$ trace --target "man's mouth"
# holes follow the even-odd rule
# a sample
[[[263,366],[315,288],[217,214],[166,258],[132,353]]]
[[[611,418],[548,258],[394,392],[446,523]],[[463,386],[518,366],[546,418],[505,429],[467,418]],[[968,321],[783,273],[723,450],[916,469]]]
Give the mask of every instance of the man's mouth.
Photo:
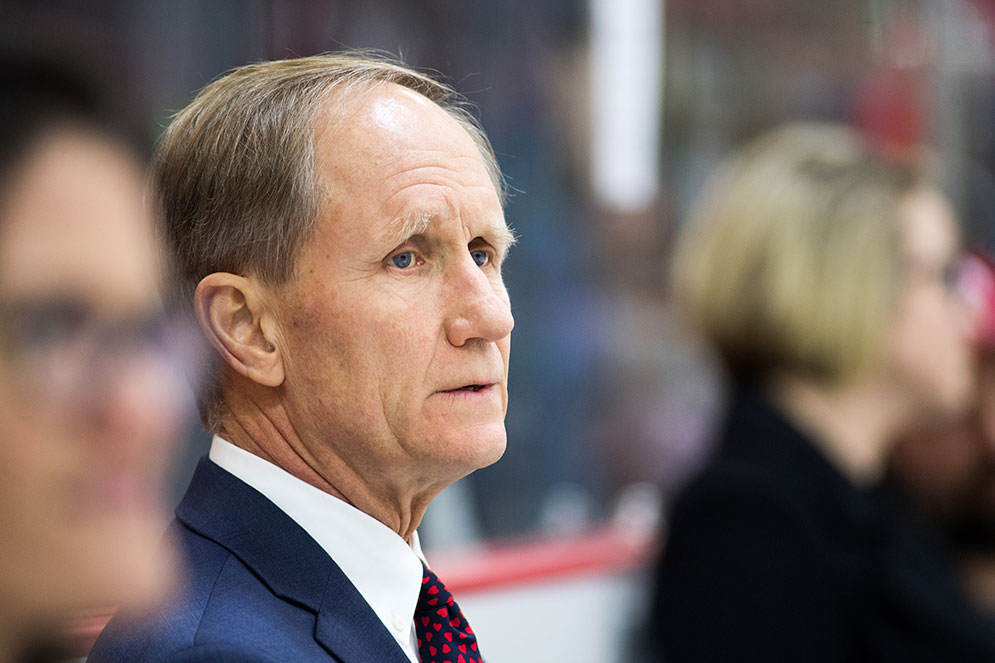
[[[474,393],[484,392],[494,386],[494,383],[472,383],[465,385],[440,391],[440,393],[451,394],[455,394],[463,392]]]

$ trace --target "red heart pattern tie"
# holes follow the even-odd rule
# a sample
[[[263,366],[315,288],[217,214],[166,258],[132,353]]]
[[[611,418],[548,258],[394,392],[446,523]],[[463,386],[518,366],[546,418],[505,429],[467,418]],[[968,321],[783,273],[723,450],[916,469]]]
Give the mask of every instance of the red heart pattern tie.
[[[418,641],[419,655],[421,663],[482,663],[475,635],[450,593],[436,575],[423,564],[423,576],[422,585],[415,613],[415,622]]]

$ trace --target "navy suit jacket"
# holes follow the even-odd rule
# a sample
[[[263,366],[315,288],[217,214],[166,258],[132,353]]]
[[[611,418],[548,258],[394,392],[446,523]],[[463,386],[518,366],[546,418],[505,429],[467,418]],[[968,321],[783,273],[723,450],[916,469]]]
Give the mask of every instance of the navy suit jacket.
[[[293,520],[255,489],[205,458],[200,461],[189,488],[177,511],[170,533],[185,554],[184,585],[180,594],[153,619],[140,621],[117,614],[97,640],[88,663],[228,663],[338,662],[343,663],[410,663],[399,645],[330,556]]]

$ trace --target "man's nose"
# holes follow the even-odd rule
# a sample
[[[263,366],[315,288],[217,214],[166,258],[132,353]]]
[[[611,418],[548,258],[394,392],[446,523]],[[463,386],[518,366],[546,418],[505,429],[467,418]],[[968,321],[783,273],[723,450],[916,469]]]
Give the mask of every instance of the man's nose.
[[[475,339],[492,342],[508,337],[514,326],[514,321],[507,292],[499,276],[495,278],[488,275],[468,255],[445,281],[446,297],[449,303],[445,324],[446,336],[452,345],[460,347]]]

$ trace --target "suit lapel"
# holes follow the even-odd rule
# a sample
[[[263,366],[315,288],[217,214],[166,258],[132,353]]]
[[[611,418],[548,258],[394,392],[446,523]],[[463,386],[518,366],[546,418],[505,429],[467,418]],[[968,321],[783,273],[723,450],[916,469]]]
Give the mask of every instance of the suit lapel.
[[[408,659],[379,619],[357,590],[323,549],[293,520],[255,489],[204,457],[198,465],[188,490],[176,512],[178,519],[193,530],[225,547],[255,573],[278,596],[316,613],[315,640],[344,663],[407,663]]]
[[[322,606],[318,612],[314,639],[345,663],[381,662],[386,663],[411,663],[398,644],[348,579],[340,572],[329,577]]]

